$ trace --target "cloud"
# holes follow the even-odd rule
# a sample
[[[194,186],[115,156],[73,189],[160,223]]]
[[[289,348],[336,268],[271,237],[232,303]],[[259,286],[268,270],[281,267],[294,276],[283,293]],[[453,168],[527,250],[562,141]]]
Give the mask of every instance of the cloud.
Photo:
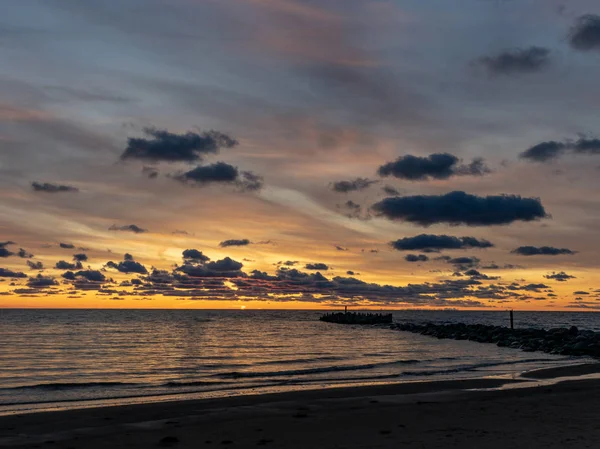
[[[114,223],[112,226],[108,228],[108,230],[115,231],[124,231],[136,233],[136,234],[148,232],[148,230],[140,227],[134,224],[118,226]]]
[[[481,176],[491,171],[480,158],[474,159],[469,165],[459,165],[460,159],[452,154],[446,153],[439,153],[423,157],[408,155],[403,156],[392,162],[389,162],[379,167],[378,174],[383,177],[391,176],[412,181],[419,181],[431,179],[447,179],[453,176]]]
[[[40,274],[35,277],[30,277],[28,280],[27,285],[32,288],[43,288],[58,285],[58,282],[54,278],[50,277],[46,277]]]
[[[35,261],[27,260],[26,262],[30,269],[33,270],[42,270],[44,267],[42,262],[40,261]]]
[[[400,191],[396,188],[392,186],[388,185],[386,185],[381,188],[381,189],[385,194],[389,195],[393,195],[395,196],[400,195]]]
[[[248,171],[240,172],[238,168],[224,162],[218,162],[210,165],[198,166],[191,170],[173,175],[171,176],[180,182],[198,186],[204,186],[215,183],[224,183],[233,184],[244,190],[252,191],[259,190],[263,185],[263,178]]]
[[[31,258],[35,256],[31,253],[22,248],[20,248],[17,254],[20,258]]]
[[[2,268],[0,268],[0,277],[17,278],[27,278],[26,274],[22,272],[16,272],[8,269]]]
[[[429,260],[428,256],[421,254],[417,255],[413,254],[409,254],[405,256],[405,260],[408,262],[425,262]]]
[[[193,261],[206,262],[210,260],[210,258],[202,253],[201,251],[194,249],[187,249],[182,252],[183,259],[189,261]]]
[[[224,259],[212,262],[207,263],[206,266],[209,270],[220,271],[237,271],[244,267],[242,263],[234,260],[229,257],[225,257]]]
[[[60,248],[67,249],[74,249],[75,247],[75,245],[66,243],[59,243]]]
[[[77,261],[81,262],[86,261],[88,260],[88,256],[86,254],[80,253],[78,254],[74,254],[73,257],[74,260]]]
[[[499,195],[482,197],[465,193],[461,191],[454,191],[443,195],[423,195],[400,197],[389,197],[373,205],[371,209],[378,215],[393,220],[403,221],[425,226],[442,223],[447,223],[451,225],[488,226],[509,224],[516,221],[531,221],[549,217],[538,198],[523,198],[517,195]]]
[[[546,162],[558,158],[567,148],[566,144],[562,142],[552,141],[547,141],[535,145],[520,154],[521,158],[539,162]]]
[[[475,64],[484,68],[490,75],[509,75],[523,73],[531,73],[540,71],[549,65],[550,61],[550,50],[540,47],[533,46],[526,48],[508,49],[494,55],[481,57],[475,61]]]
[[[600,16],[593,14],[587,14],[578,18],[575,24],[571,29],[569,35],[569,43],[572,48],[581,51],[585,51],[600,50]]]
[[[524,256],[545,255],[572,255],[576,254],[576,252],[566,248],[558,248],[546,246],[539,247],[529,246],[522,246],[515,249],[510,253],[512,253]]]
[[[123,273],[131,273],[146,274],[149,272],[144,265],[138,262],[134,261],[133,256],[127,253],[124,256],[124,260],[118,263],[111,261],[107,262],[106,265],[107,267],[115,269]]]
[[[6,258],[11,256],[15,254],[6,248],[6,246],[15,244],[14,242],[10,241],[3,241],[5,242],[0,242],[0,257]]]
[[[310,263],[305,265],[305,269],[312,270],[321,270],[325,271],[329,270],[329,266],[323,263]]]
[[[70,271],[63,273],[62,277],[68,280],[75,280],[79,278],[85,279],[86,281],[98,283],[100,282],[104,282],[106,279],[105,275],[100,271],[96,270],[82,270],[74,273]]]
[[[31,185],[34,191],[38,192],[53,193],[61,193],[70,192],[72,193],[79,192],[78,188],[72,186],[55,184],[48,183],[44,183],[32,182]]]
[[[366,189],[372,185],[380,181],[375,180],[371,180],[367,178],[357,178],[353,180],[349,180],[339,181],[332,183],[331,188],[334,192],[345,193],[356,191],[360,191]]]
[[[574,154],[593,155],[600,154],[600,139],[594,138],[585,138],[583,137],[576,140],[552,141],[548,141],[537,144],[531,147],[520,154],[520,158],[535,162],[550,162],[568,153]]]
[[[64,270],[68,270],[81,269],[82,267],[81,262],[77,261],[76,263],[71,263],[63,260],[59,260],[55,265],[56,270],[57,269]]]
[[[231,240],[226,240],[219,243],[220,248],[221,247],[242,246],[246,246],[250,244],[251,242],[247,239],[229,239]]]
[[[557,273],[555,272],[552,273],[544,276],[544,278],[554,280],[561,282],[564,282],[570,279],[575,279],[575,276],[570,275],[566,273],[563,271]]]
[[[460,271],[466,270],[470,268],[478,266],[480,261],[477,257],[470,257],[464,256],[462,257],[451,258],[446,261],[450,264],[456,265],[456,269]]]
[[[154,128],[145,128],[144,132],[149,138],[129,138],[127,146],[121,157],[122,160],[131,159],[138,159],[155,162],[196,162],[202,160],[205,155],[218,153],[223,148],[231,148],[237,145],[237,141],[228,135],[217,131],[210,131],[201,133],[189,132],[182,134],[171,133],[166,130],[161,130]]]
[[[402,251],[415,250],[427,252],[436,252],[442,250],[477,248],[489,248],[495,246],[490,242],[483,239],[479,240],[473,237],[458,237],[443,235],[420,234],[414,237],[406,237],[389,243],[394,249]]]

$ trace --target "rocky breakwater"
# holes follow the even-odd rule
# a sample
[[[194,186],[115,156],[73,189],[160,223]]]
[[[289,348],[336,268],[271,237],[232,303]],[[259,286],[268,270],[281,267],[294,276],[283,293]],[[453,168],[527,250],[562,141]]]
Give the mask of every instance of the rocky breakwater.
[[[395,323],[390,326],[394,329],[435,337],[441,339],[469,340],[484,343],[493,343],[498,346],[519,349],[530,352],[539,351],[553,354],[600,357],[600,333],[585,330],[581,331],[575,326],[568,328],[556,328],[547,330],[530,328],[524,329],[511,329],[506,327],[485,325],[469,325],[461,323],[451,324],[442,324],[428,323],[424,324],[406,323]]]

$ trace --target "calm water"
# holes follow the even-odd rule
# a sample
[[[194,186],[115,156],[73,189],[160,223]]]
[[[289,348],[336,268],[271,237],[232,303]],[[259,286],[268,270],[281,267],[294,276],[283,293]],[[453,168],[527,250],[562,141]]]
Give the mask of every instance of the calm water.
[[[0,310],[0,413],[52,406],[81,406],[83,401],[133,402],[169,398],[173,395],[216,396],[344,385],[517,374],[532,368],[575,362],[570,358],[521,351],[465,341],[442,340],[381,328],[336,325],[318,322],[319,311],[207,311],[185,310],[171,311],[109,310]],[[549,328],[575,325],[583,329],[600,330],[600,315],[595,313],[519,313],[515,315],[516,326]],[[507,312],[411,312],[394,312],[395,321],[468,322],[507,325]]]

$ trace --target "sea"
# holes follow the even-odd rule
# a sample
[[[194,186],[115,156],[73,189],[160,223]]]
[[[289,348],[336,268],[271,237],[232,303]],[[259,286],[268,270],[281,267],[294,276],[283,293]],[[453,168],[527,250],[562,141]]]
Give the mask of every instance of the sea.
[[[527,370],[578,363],[584,359],[541,353],[528,353],[513,349],[467,341],[442,340],[382,327],[332,324],[318,321],[322,311],[216,310],[32,310],[0,309],[0,414],[196,398],[207,398],[356,385],[490,377],[517,377]],[[515,312],[515,327],[549,328],[574,326],[600,332],[600,314],[591,312]],[[393,311],[394,322],[455,322],[509,325],[509,312],[419,311]]]

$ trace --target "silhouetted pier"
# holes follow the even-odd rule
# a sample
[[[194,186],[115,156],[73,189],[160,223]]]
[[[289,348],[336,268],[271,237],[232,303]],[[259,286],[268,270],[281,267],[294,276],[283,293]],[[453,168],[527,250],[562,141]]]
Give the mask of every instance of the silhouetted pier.
[[[336,313],[328,313],[320,317],[321,321],[339,324],[359,324],[363,325],[380,324],[389,324],[393,322],[392,314],[370,313],[346,312],[338,312]]]

